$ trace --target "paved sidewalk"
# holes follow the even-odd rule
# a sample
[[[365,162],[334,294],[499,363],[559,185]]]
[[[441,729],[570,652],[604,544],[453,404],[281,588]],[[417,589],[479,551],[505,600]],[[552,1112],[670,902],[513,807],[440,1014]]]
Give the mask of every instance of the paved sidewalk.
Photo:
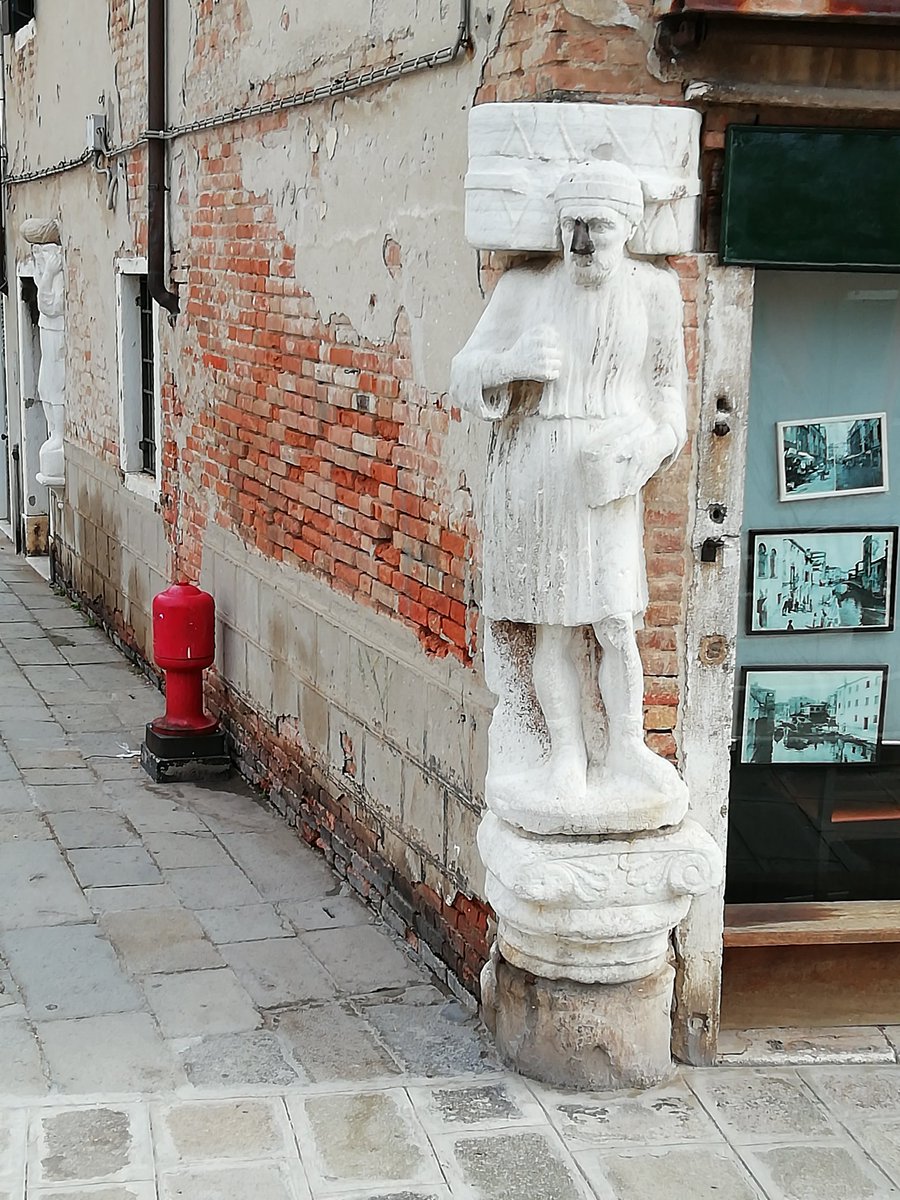
[[[133,758],[145,721],[161,711],[161,698],[86,620],[2,545],[0,549],[0,1200],[590,1200],[862,1200],[900,1195],[900,1066],[694,1070],[649,1095],[604,1097],[553,1093],[500,1070],[476,1020],[438,987],[287,827],[237,782],[221,787],[152,785]]]

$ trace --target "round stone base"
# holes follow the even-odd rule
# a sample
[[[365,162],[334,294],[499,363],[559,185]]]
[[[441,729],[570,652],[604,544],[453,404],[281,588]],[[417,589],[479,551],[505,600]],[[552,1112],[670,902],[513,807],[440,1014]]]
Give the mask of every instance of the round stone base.
[[[547,980],[522,971],[496,954],[483,970],[482,989],[485,1021],[493,1032],[499,1053],[506,1063],[522,1074],[557,1087],[588,1090],[643,1089],[661,1084],[672,1075],[671,1012],[675,973],[668,964],[647,978],[624,984],[581,984],[563,980]]]

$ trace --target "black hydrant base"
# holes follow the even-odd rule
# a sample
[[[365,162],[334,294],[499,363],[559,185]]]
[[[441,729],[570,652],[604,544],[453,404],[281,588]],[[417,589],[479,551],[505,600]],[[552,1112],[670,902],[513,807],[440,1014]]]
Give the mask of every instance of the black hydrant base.
[[[161,734],[148,724],[141,750],[141,764],[155,782],[177,777],[182,778],[201,779],[214,777],[229,773],[233,765],[228,753],[224,734],[219,730],[204,734]]]

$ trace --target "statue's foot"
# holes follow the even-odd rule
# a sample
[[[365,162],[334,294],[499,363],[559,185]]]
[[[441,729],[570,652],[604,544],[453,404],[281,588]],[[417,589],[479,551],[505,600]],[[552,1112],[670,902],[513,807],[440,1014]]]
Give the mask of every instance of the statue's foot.
[[[671,763],[651,750],[642,739],[630,738],[613,742],[610,746],[604,769],[604,774],[627,778],[639,784],[650,793],[664,795],[671,794],[674,789],[680,789],[683,785],[676,769]]]
[[[557,796],[579,796],[585,794],[587,787],[587,757],[585,748],[572,746],[556,748],[552,751],[549,763],[549,780],[551,789]]]

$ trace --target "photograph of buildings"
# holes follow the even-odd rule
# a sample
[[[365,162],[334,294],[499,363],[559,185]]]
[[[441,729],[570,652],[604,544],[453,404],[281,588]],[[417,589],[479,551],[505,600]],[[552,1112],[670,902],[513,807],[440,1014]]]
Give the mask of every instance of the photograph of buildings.
[[[744,673],[741,754],[742,763],[832,763],[837,764],[870,763],[875,760],[880,740],[887,667],[830,668],[747,668]]]
[[[779,494],[781,500],[798,500],[888,490],[886,414],[876,413],[832,418],[819,418],[801,422],[778,422]]]
[[[893,625],[896,527],[876,529],[753,531],[750,535],[750,633],[815,632],[891,629]]]

